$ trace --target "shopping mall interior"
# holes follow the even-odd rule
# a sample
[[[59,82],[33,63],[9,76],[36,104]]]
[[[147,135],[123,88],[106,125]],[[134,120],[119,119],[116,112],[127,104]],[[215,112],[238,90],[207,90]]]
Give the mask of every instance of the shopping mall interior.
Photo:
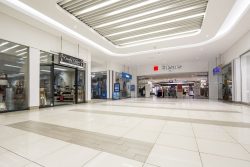
[[[0,0],[0,167],[250,167],[250,23],[250,0],[52,0]]]

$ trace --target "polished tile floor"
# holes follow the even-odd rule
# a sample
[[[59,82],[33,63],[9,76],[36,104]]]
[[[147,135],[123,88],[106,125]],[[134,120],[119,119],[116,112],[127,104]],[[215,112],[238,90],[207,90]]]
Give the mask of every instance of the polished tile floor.
[[[0,167],[118,167],[250,167],[250,107],[238,104],[224,103],[217,101],[185,99],[128,99],[116,101],[101,101],[94,103],[48,108],[32,111],[24,111],[0,114]]]

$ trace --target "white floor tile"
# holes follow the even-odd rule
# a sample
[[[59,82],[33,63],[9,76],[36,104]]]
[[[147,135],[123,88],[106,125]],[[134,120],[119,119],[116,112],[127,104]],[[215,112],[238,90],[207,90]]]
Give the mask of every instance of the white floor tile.
[[[198,152],[191,151],[180,149],[172,148],[159,145],[156,145],[153,149],[148,158],[147,163],[155,165],[162,167],[168,167],[166,166],[175,167],[201,167],[201,163],[200,159],[199,154]]]
[[[95,158],[87,163],[84,167],[142,167],[143,165],[142,163],[132,160],[118,156],[107,153],[102,153]]]
[[[21,167],[31,162],[23,158],[22,157],[8,151],[9,152],[7,152],[0,154],[0,167]]]
[[[158,166],[157,166],[149,164],[146,164],[142,167],[160,167]]]
[[[240,145],[235,143],[223,142],[208,140],[201,139],[197,139],[198,147],[199,147],[199,151],[203,153],[207,153],[224,156],[226,157],[237,158],[237,159],[250,160],[250,154]]]
[[[203,167],[250,167],[250,162],[248,161],[241,160],[229,158],[207,154],[205,154],[201,153],[202,160],[203,164]]]
[[[35,163],[28,163],[30,164],[23,166],[26,167],[43,167]]]
[[[189,150],[194,151],[198,151],[197,145],[195,139],[196,138],[189,137],[178,135],[170,134],[166,134],[162,133],[158,138],[157,140],[157,144],[159,144],[167,146],[180,148]]]
[[[51,154],[49,154],[46,156],[36,161],[37,162],[42,165],[48,167],[80,167],[88,161],[94,157],[100,152],[89,148],[71,144],[71,145],[64,147],[63,148],[56,151]]]
[[[152,131],[148,131],[143,129],[134,129],[130,131],[124,136],[123,137],[136,140],[152,143],[155,143],[157,138],[160,133],[161,132],[154,131],[156,132]]]
[[[0,125],[0,133],[1,131],[0,135],[0,139],[11,139],[11,138],[27,133],[24,131],[13,128],[5,126]]]
[[[189,137],[194,137],[193,129],[192,128],[190,124],[190,126],[186,126],[182,127],[177,125],[178,126],[174,125],[168,125],[166,124],[162,131],[164,133],[169,133],[174,134],[181,135]]]
[[[15,149],[14,152],[18,153],[18,154],[31,160],[35,160],[51,153],[59,149],[68,145],[69,145],[68,143],[58,140],[50,138],[46,138],[42,139],[29,145],[27,145],[21,146]]]

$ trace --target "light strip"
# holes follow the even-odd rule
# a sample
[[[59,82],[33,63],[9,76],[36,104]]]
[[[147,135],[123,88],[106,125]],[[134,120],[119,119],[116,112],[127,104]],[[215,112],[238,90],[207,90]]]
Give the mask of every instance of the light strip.
[[[222,26],[216,35],[212,38],[206,41],[198,43],[178,46],[158,49],[150,49],[148,50],[129,53],[123,54],[113,52],[98,44],[78,33],[60,23],[56,21],[36,10],[27,5],[19,0],[0,0],[0,2],[5,4],[12,8],[13,8],[25,14],[30,16],[35,19],[39,20],[40,22],[44,24],[45,23],[49,25],[54,28],[56,28],[60,31],[65,33],[66,34],[71,36],[76,39],[81,41],[88,45],[89,45],[103,52],[108,55],[113,56],[127,56],[138,55],[148,53],[152,53],[162,51],[166,51],[179,49],[190,48],[199,47],[213,42],[221,38],[233,28],[237,22],[238,21],[239,21],[241,17],[247,10],[249,8],[250,2],[249,0],[246,0],[236,1],[232,9],[223,24],[223,25],[227,23],[225,22],[230,22],[228,27],[225,28]],[[133,47],[137,45],[130,45],[128,46],[122,46],[124,47],[115,46],[116,48],[120,48]],[[158,41],[164,41],[162,39]],[[145,43],[139,43],[142,45]]]
[[[202,16],[206,15],[205,14],[204,12],[202,13],[197,14],[184,17],[183,17],[176,19],[171,20],[164,22],[153,24],[141,27],[135,28],[136,29],[131,29],[115,33],[107,35],[104,37],[109,37],[122,34],[135,31],[144,29],[158,26],[171,23],[184,20],[197,17]]]
[[[17,56],[23,55],[27,53],[28,52],[24,52],[17,54]]]
[[[110,5],[119,1],[121,0],[110,0],[99,4],[83,10],[78,12],[74,13],[76,16],[79,15],[89,12],[93,11],[100,8]]]
[[[145,6],[149,4],[154,3],[160,0],[148,0],[148,1],[136,4],[125,8],[123,8],[119,10],[114,11],[107,14],[104,16],[110,16],[122,13],[130,10],[135,9],[140,7]]]
[[[15,45],[13,46],[8,48],[1,51],[3,53],[10,50],[15,48],[21,45]]]
[[[4,42],[0,44],[0,47],[5,45],[9,43],[10,42]]]
[[[20,68],[21,70],[22,67],[12,65],[8,64],[4,64],[4,66],[16,68]]]
[[[117,20],[110,22],[106,23],[93,27],[95,29],[107,26],[118,23],[129,20],[143,16],[158,12],[168,9],[170,7],[164,7],[162,8],[161,8],[150,11],[142,13],[128,17]]]
[[[121,38],[114,41],[120,41],[133,38],[138,37],[139,37],[143,36],[157,33],[162,32],[168,31],[176,29],[183,27],[185,26],[179,26],[177,27],[171,28],[155,31],[154,31],[147,33],[137,35]]]
[[[169,37],[174,36],[181,35],[189,33],[196,33],[202,31],[200,29],[196,29],[192,30],[183,32],[177,33],[166,35],[155,37],[145,39],[129,42],[120,44],[123,45],[131,44],[135,43],[142,42],[150,40],[154,40],[156,39]],[[151,42],[153,41],[149,41]]]
[[[117,26],[114,28],[120,28],[125,27],[136,24],[152,20],[167,16],[168,16],[180,13],[188,11],[197,8],[195,7],[191,7],[187,8],[171,12],[162,14],[160,15],[155,16],[147,18],[132,22],[120,25],[121,26]]]
[[[45,56],[40,56],[40,60],[41,59],[46,57],[47,59],[48,55],[43,55]]]
[[[63,71],[68,71],[66,69],[58,68],[53,68],[56,70]]]
[[[39,71],[50,73],[52,71],[46,70],[41,70]]]
[[[21,52],[27,50],[27,48],[22,49],[18,50],[17,49],[16,53]]]

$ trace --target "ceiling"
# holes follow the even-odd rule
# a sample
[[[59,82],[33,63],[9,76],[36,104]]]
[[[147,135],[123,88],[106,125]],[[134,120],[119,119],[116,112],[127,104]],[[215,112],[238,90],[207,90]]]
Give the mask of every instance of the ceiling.
[[[81,21],[86,24],[115,45],[123,46],[147,41],[177,36],[181,35],[196,34],[201,31],[202,24],[206,11],[208,0],[176,0],[172,1],[160,0],[106,0],[108,1],[100,0],[60,0],[57,4],[71,14]]]
[[[159,31],[166,30],[154,33],[153,32],[158,30],[151,27],[146,33],[152,33],[144,36],[142,29],[132,32],[128,32],[114,36],[104,37],[110,34],[109,29],[113,31],[115,27],[133,23],[134,22],[139,23],[133,25],[117,28],[117,32],[129,27],[132,28],[154,21],[150,19],[142,22],[135,22],[141,20],[126,20],[122,22],[98,28],[98,25],[111,22],[115,17],[113,16],[98,20],[104,23],[95,22],[93,19],[99,14],[104,15],[100,12],[87,12],[87,18],[85,17],[78,19],[79,15],[73,12],[70,14],[65,7],[57,0],[45,0],[41,1],[27,0],[5,0],[0,6],[1,12],[7,14],[35,27],[54,34],[58,36],[64,36],[89,49],[93,57],[92,60],[96,59],[102,62],[111,60],[116,63],[129,65],[166,63],[184,61],[206,61],[212,57],[215,57],[224,52],[231,46],[250,29],[249,20],[250,19],[249,0],[211,0],[207,1],[203,0],[182,0],[182,3],[200,3],[201,6],[191,10],[196,12],[203,9],[205,12],[205,16],[195,21],[197,27],[201,26],[199,32],[194,34],[188,34],[161,38],[160,35],[169,35],[163,33],[170,33],[176,29],[168,30],[163,25],[159,26]],[[153,10],[154,4],[163,3],[176,3],[180,0],[163,0],[153,2],[147,6],[142,7],[142,10],[150,8]],[[142,2],[138,0],[127,1],[123,0],[115,2],[106,6],[99,5],[103,8],[113,7],[109,9],[116,11],[113,5],[126,2],[135,3]],[[170,16],[178,16],[178,13],[171,15],[153,19],[161,24],[164,19],[171,19]],[[41,17],[21,7],[24,4],[43,15]],[[110,0],[84,0],[83,3],[98,3],[107,2]],[[168,27],[176,27],[178,22],[166,23]],[[187,27],[189,22],[180,21],[181,26]],[[245,3],[244,8],[236,8],[239,3]],[[129,14],[135,12],[140,12],[140,10],[131,10],[134,12],[122,12]],[[117,38],[127,38],[117,42]],[[155,9],[160,9],[171,5],[167,5]],[[149,17],[144,17],[144,19],[155,17],[152,15]],[[128,43],[137,41],[136,43],[126,44],[120,42]],[[122,13],[116,15],[122,18]],[[155,16],[159,17],[160,11]],[[151,38],[158,37],[158,39],[149,39]],[[49,22],[46,18],[52,19]],[[180,5],[179,8],[186,7]],[[143,36],[132,37],[137,35]],[[145,41],[138,41],[139,40],[147,40]],[[97,9],[101,11],[101,8]]]

